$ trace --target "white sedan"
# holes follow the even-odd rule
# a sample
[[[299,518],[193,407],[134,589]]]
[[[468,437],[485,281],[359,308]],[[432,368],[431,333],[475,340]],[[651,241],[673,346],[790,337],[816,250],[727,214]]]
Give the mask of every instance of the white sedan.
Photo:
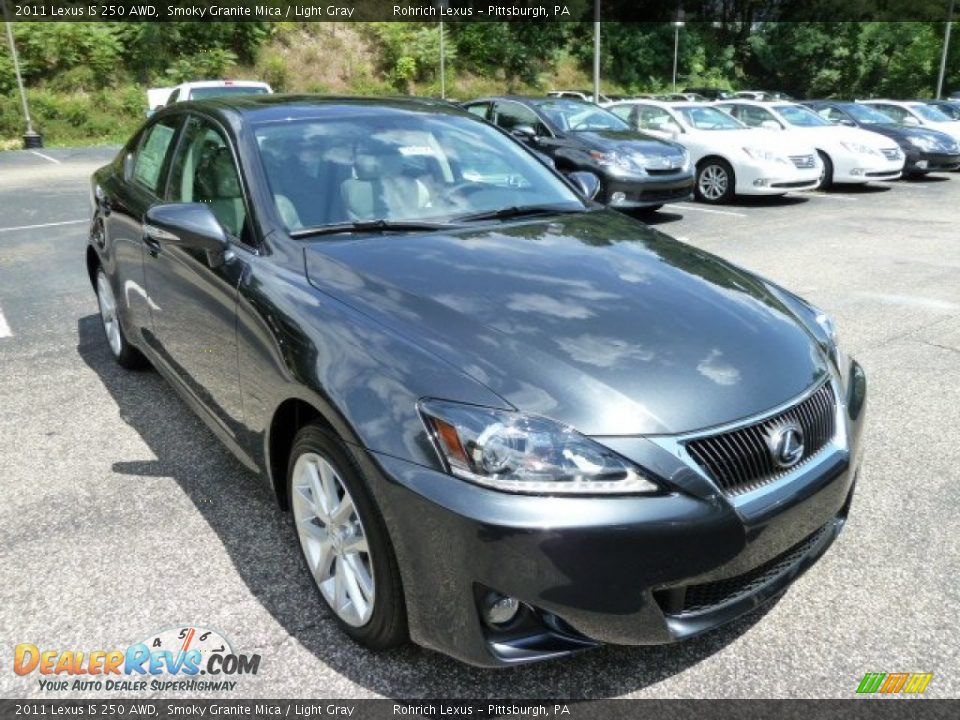
[[[937,108],[920,101],[869,100],[857,101],[868,105],[892,117],[900,124],[923,127],[947,133],[960,142],[960,121],[954,120]]]
[[[892,180],[901,176],[906,157],[896,142],[889,138],[864,130],[833,124],[802,105],[786,102],[765,103],[745,101],[729,101],[716,105],[749,126],[786,134],[812,144],[816,148],[824,167],[820,187],[825,188],[835,183],[863,184],[873,180]]]
[[[750,128],[715,108],[714,104],[683,102],[672,103],[643,100],[629,100],[605,104],[607,109],[626,121],[635,129],[680,143],[687,149],[696,168],[695,196],[701,201],[715,203],[728,201],[736,195],[781,195],[791,191],[810,190],[818,185],[823,169],[814,147],[785,137],[775,137],[770,133]]]

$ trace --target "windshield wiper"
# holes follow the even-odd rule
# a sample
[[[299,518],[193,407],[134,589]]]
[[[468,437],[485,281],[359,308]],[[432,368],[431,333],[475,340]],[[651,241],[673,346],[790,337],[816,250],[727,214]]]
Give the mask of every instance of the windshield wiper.
[[[451,228],[451,224],[434,222],[416,221],[394,221],[382,219],[338,223],[297,229],[290,232],[290,236],[294,238],[314,237],[324,235],[358,232],[404,232],[433,231]]]
[[[529,205],[525,206],[511,206],[495,210],[458,216],[452,218],[456,222],[465,222],[514,218],[548,214],[565,214],[586,212],[587,208],[572,208],[554,205]]]

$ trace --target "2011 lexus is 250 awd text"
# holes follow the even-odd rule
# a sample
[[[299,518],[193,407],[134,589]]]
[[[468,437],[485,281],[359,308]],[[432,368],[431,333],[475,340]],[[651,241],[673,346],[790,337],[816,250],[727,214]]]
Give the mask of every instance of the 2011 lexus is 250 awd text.
[[[776,598],[827,550],[847,518],[857,473],[867,385],[861,368],[838,348],[833,323],[823,313],[781,287],[591,201],[597,178],[580,173],[566,178],[505,132],[455,107],[434,101],[263,96],[180,103],[157,112],[92,180],[93,217],[86,261],[110,350],[122,367],[152,364],[245,464],[262,476],[291,514],[306,567],[345,634],[375,649],[411,640],[477,665],[499,666],[555,657],[603,643],[656,644],[692,637]]]

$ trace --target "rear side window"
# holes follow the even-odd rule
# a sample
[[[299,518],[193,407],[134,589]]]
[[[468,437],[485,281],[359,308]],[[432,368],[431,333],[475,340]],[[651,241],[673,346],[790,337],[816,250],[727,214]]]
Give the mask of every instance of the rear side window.
[[[495,124],[509,131],[518,126],[526,125],[532,127],[540,135],[549,133],[535,112],[524,106],[513,102],[495,103]]]
[[[466,109],[468,112],[477,116],[486,119],[490,105],[489,103],[479,103],[473,105],[467,106]]]
[[[170,118],[156,123],[146,130],[135,158],[133,173],[133,180],[141,186],[156,194],[160,185],[161,175],[167,155],[169,154],[179,118]]]

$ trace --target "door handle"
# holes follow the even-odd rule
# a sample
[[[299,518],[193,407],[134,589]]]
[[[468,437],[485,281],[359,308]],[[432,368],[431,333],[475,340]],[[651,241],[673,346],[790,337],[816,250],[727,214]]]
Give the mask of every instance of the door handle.
[[[152,225],[143,224],[143,241],[147,247],[150,254],[155,258],[162,249],[162,242],[179,243],[179,237],[167,231]]]

